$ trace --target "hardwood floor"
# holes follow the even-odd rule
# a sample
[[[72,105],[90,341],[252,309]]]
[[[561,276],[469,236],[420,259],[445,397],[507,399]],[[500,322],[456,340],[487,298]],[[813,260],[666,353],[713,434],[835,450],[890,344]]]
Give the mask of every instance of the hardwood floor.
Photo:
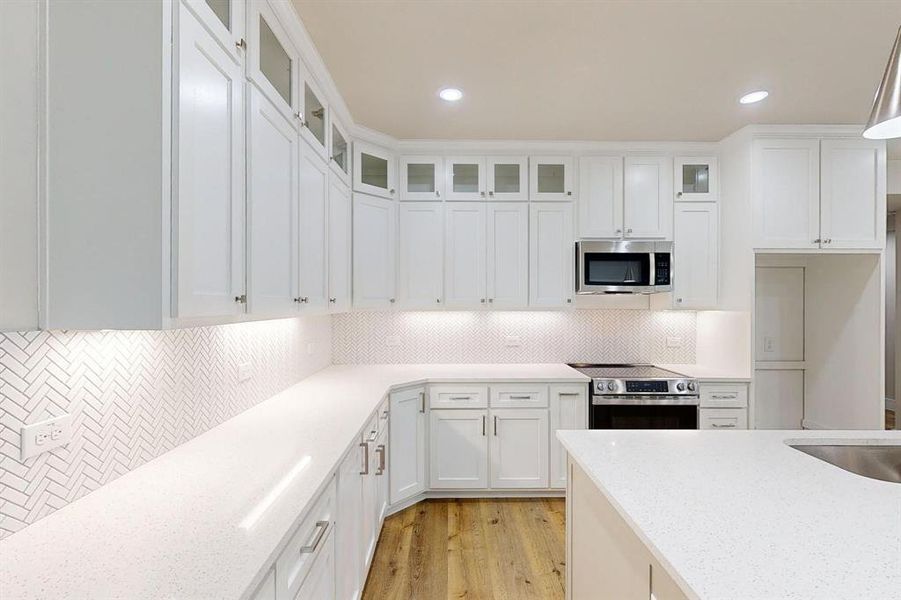
[[[565,502],[563,498],[538,498],[534,499],[471,499],[429,500],[415,505],[386,519],[363,595],[364,600],[504,599],[515,600],[532,598],[546,600],[563,597],[565,576],[564,525]]]
[[[895,429],[895,423],[896,415],[895,411],[887,410],[885,412],[886,425],[885,426],[886,430],[890,430]]]

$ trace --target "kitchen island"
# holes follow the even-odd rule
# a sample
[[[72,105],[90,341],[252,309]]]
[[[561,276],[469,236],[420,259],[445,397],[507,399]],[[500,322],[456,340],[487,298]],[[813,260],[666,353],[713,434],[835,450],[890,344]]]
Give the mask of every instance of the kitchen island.
[[[897,598],[901,589],[901,484],[875,480],[849,472],[790,447],[787,443],[901,444],[901,432],[865,431],[562,431],[557,434],[569,454],[567,500],[567,598],[598,598],[671,600],[680,598],[723,599],[792,599]]]

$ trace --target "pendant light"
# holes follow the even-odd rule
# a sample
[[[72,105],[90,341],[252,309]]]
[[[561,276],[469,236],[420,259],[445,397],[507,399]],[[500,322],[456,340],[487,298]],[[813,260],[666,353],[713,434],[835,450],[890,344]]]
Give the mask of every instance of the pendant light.
[[[864,138],[879,139],[901,138],[901,27],[888,61],[885,72],[877,92],[870,117],[863,134]]]

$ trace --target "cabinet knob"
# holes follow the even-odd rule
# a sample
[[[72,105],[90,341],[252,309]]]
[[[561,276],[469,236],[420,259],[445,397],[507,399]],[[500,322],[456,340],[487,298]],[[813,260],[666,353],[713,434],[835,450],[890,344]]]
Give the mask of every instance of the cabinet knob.
[[[567,191],[566,194],[568,196],[572,196],[572,192],[571,191]]]
[[[816,238],[818,239],[813,240],[813,243],[820,243],[822,240],[820,238]]]
[[[830,238],[828,238],[824,240],[823,239],[824,243],[828,244],[832,243],[832,239]]]
[[[488,301],[489,303],[493,303],[493,298],[489,298]]]
[[[682,303],[683,301],[683,299],[682,298],[678,298],[676,299],[677,303]]]
[[[436,303],[441,303],[441,299],[439,297],[437,300],[436,298]]]
[[[678,197],[676,198],[681,198],[683,196],[683,192],[679,191],[681,192],[677,192],[676,196]]]
[[[336,298],[332,297],[333,298],[329,298],[329,302],[332,303],[336,303]]]
[[[247,47],[246,42],[244,38],[241,38],[240,40],[235,43],[237,48],[241,49],[242,50],[246,50]]]
[[[235,302],[238,303],[242,304],[246,304],[247,300],[246,294],[241,294],[243,295],[235,296]]]
[[[483,190],[481,193],[480,191],[480,196],[484,198],[485,197],[485,193]]]
[[[394,190],[393,188],[389,190],[389,193],[393,195],[394,193],[395,195],[395,188]]]
[[[631,233],[633,232],[632,228],[628,228],[626,231],[627,233]]]
[[[493,197],[494,195],[494,191],[490,191],[488,192],[489,196]]]
[[[394,302],[395,304],[395,298],[391,298],[390,297],[389,302],[393,304]]]
[[[440,197],[440,191],[438,190],[436,190],[435,195],[436,193],[436,197]]]
[[[615,232],[616,234],[620,234],[622,233],[622,229],[616,229]]]
[[[295,303],[307,303],[308,301],[308,297],[297,297],[293,299]]]
[[[484,304],[487,301],[485,300],[487,299],[483,298],[479,301]]]
[[[566,302],[569,304],[573,303],[572,302],[572,298],[567,298]]]

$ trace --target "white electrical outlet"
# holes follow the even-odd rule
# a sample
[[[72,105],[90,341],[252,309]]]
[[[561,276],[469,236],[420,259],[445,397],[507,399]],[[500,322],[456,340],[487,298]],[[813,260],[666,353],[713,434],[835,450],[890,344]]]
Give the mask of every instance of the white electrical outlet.
[[[506,336],[503,344],[507,347],[521,347],[521,342],[519,336]]]
[[[385,342],[386,346],[391,347],[395,347],[400,346],[401,343],[400,336],[394,335],[390,335],[385,338]]]
[[[71,417],[68,413],[61,416],[55,417],[36,423],[26,425],[21,428],[21,461],[36,455],[67,444],[71,439]]]
[[[771,353],[775,352],[775,339],[770,336],[764,336],[764,352]]]
[[[682,346],[682,338],[677,336],[668,336],[667,339],[667,348],[678,348]]]
[[[246,381],[252,378],[253,374],[252,366],[250,362],[239,363],[237,369],[237,378],[239,383]]]

